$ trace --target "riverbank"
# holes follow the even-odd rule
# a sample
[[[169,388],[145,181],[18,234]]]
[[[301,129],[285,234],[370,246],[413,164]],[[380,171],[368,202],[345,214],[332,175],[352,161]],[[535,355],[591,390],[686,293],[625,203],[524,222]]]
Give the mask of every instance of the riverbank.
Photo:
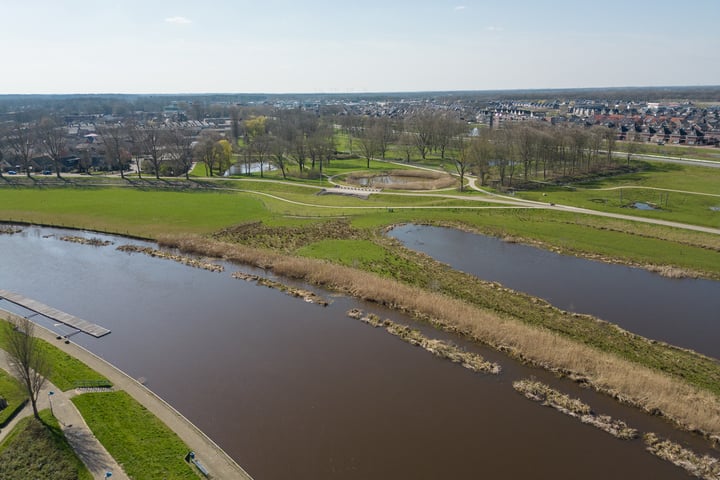
[[[449,295],[426,290],[366,272],[319,260],[295,257],[247,246],[214,241],[205,237],[165,237],[160,242],[165,246],[177,248],[184,252],[212,256],[271,270],[276,274],[290,277],[394,308],[431,322],[441,328],[459,333],[475,341],[486,344],[531,364],[543,367],[582,382],[625,403],[655,414],[662,414],[683,429],[701,432],[710,437],[720,436],[720,400],[717,395],[679,378],[600,350],[549,330],[539,325],[526,324],[516,317],[477,307]],[[537,300],[524,295],[528,308],[515,314],[553,310],[549,305],[538,305]],[[636,337],[632,340],[645,344],[645,350],[656,348],[651,342]],[[628,334],[611,325],[607,326],[624,336]],[[690,352],[684,352],[694,359],[703,358]],[[513,295],[496,287],[500,294]],[[671,361],[680,357],[676,356],[665,359]],[[554,315],[566,316],[555,310]]]
[[[176,434],[192,450],[214,478],[226,479],[251,479],[250,475],[246,472],[214,442],[191,422],[170,405],[137,381],[96,355],[74,343],[65,343],[56,339],[56,334],[38,325],[35,331],[37,336],[64,352],[81,361],[91,368],[111,381],[115,389],[124,391],[161,421]],[[12,313],[1,310],[6,317],[12,317]]]

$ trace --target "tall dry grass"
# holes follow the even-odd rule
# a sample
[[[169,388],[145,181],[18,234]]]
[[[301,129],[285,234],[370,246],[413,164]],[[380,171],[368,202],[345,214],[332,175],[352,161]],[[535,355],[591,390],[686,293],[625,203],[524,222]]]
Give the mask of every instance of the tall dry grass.
[[[598,350],[554,333],[482,310],[441,294],[426,291],[368,273],[318,260],[288,256],[244,246],[229,244],[198,237],[163,237],[159,243],[189,253],[214,256],[270,270],[277,274],[302,280],[406,312],[422,316],[448,330],[455,331],[505,352],[524,361],[586,382],[598,391],[606,393],[625,403],[655,414],[662,414],[682,428],[715,437],[720,436],[720,398],[683,381]]]

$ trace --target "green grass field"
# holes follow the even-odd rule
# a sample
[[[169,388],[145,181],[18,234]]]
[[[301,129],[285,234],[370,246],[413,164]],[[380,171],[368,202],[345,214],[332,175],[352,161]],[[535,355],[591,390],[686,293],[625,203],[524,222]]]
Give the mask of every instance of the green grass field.
[[[42,410],[40,414],[42,422],[32,417],[22,419],[11,433],[0,446],[0,478],[7,480],[49,479],[58,480],[92,480],[91,474],[75,454],[67,442],[57,422],[48,410]]]
[[[124,392],[111,392],[109,393],[87,393],[75,397],[71,400],[77,406],[91,430],[112,456],[121,464],[128,475],[135,480],[148,480],[165,479],[170,480],[199,478],[183,459],[189,449],[178,437],[153,415]]]

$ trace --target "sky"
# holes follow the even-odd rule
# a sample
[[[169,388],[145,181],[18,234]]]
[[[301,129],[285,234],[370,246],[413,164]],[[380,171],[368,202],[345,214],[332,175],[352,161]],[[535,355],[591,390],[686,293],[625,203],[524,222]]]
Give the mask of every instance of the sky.
[[[300,93],[388,92],[700,85],[720,85],[720,1],[576,0],[365,0],[361,1],[325,0],[194,0],[0,0],[0,94],[67,93]]]

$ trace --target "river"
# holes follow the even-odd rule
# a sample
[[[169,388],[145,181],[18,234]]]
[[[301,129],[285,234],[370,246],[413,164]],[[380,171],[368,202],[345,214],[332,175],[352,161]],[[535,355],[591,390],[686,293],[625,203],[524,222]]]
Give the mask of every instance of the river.
[[[415,225],[396,226],[389,234],[411,249],[422,252],[454,268],[474,275],[484,280],[498,282],[508,288],[542,298],[559,308],[573,312],[589,314],[616,324],[639,335],[697,351],[720,359],[720,282],[700,279],[670,279],[642,269],[562,255],[530,246],[505,242],[500,239],[450,228]]]
[[[452,340],[503,366],[500,376],[476,374],[344,315],[353,306],[411,324],[409,319],[373,305],[321,291],[317,292],[333,301],[327,308],[307,303],[275,290],[231,278],[229,272],[248,269],[228,265],[225,272],[215,273],[156,258],[116,251],[117,245],[141,242],[105,235],[24,226],[22,234],[0,235],[0,286],[112,329],[112,334],[99,339],[77,334],[70,338],[137,378],[144,377],[148,386],[201,428],[257,479],[476,478],[650,478],[659,479],[686,478],[683,471],[646,453],[640,440],[626,442],[523,398],[510,387],[513,380],[533,375],[644,431],[654,431],[700,449],[705,445],[700,439],[674,430],[658,418],[648,416],[540,370],[520,365],[495,351],[468,344],[464,340],[415,324],[430,336]],[[65,234],[112,240],[111,246],[95,247],[60,241]]]

